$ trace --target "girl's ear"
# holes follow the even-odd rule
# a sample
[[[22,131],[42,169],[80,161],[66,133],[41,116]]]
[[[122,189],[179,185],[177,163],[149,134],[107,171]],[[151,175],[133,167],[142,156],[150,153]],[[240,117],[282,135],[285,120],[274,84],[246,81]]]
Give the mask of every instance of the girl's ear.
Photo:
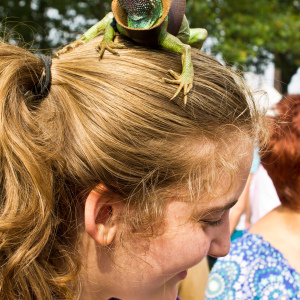
[[[86,199],[85,206],[85,225],[86,231],[99,245],[104,246],[111,244],[116,235],[117,230],[117,226],[116,222],[114,222],[116,215],[122,204],[115,194],[108,190],[105,185],[99,184],[96,188],[90,192]]]

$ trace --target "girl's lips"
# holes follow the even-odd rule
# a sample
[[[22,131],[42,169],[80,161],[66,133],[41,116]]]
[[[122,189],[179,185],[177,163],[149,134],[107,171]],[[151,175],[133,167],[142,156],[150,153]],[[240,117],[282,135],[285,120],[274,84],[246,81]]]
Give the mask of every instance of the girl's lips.
[[[187,270],[185,270],[181,272],[176,275],[182,280],[186,278],[187,274]]]

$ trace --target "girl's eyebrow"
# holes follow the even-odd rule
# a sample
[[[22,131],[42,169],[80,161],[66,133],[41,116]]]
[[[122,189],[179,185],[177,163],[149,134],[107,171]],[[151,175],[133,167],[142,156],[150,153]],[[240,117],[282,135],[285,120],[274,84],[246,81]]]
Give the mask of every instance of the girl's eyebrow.
[[[215,212],[224,211],[230,209],[237,203],[238,199],[235,199],[235,200],[223,206],[215,207],[212,208],[207,210],[204,212],[203,213],[203,214],[207,215],[205,214],[210,214]]]

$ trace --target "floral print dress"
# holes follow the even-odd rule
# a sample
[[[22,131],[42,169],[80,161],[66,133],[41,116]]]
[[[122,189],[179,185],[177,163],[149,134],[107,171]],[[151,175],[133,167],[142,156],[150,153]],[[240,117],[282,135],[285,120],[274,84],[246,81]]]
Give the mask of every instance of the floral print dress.
[[[260,236],[246,231],[242,237],[237,239],[232,243],[230,252],[226,257],[218,259],[210,274],[205,294],[205,299],[208,300],[212,299],[217,300],[260,300],[293,300],[300,299],[300,274],[293,269],[283,255]]]

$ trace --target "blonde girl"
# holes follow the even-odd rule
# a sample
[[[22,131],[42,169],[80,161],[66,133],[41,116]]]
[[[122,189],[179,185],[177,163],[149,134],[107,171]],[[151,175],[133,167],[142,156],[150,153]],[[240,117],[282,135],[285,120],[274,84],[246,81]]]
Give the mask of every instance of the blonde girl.
[[[251,98],[239,78],[212,58],[193,49],[193,60],[195,71],[194,87],[188,95],[187,106],[182,105],[182,94],[174,101],[169,101],[177,86],[166,84],[162,79],[169,68],[180,73],[181,64],[179,55],[135,45],[122,39],[128,48],[120,50],[120,57],[107,53],[100,62],[95,49],[101,37],[51,60],[37,56],[21,48],[0,42],[0,157],[1,166],[0,233],[0,299],[57,299],[106,300],[110,299],[133,300],[175,300],[177,296],[177,283],[185,277],[188,269],[201,261],[207,254],[217,257],[226,255],[229,249],[229,210],[236,202],[243,189],[250,169],[255,138],[263,135],[260,116]]]

